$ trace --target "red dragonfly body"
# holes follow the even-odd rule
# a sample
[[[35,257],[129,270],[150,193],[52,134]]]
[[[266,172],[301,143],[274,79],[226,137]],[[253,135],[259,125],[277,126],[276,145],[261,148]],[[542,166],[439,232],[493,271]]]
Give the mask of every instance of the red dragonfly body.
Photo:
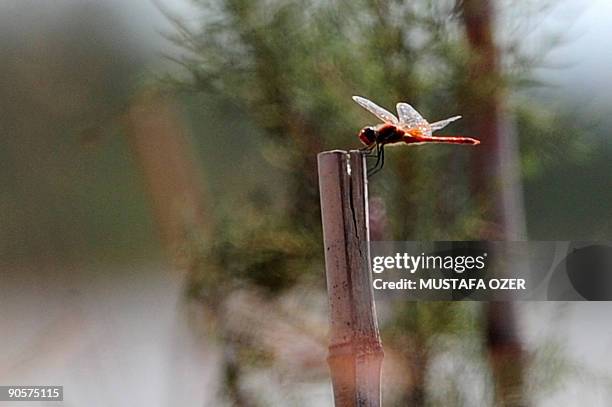
[[[359,134],[359,139],[367,147],[377,144],[382,145],[398,144],[402,143],[409,144],[438,143],[463,144],[476,145],[481,141],[469,137],[429,136],[424,136],[417,130],[407,131],[398,126],[389,123],[385,123],[375,127],[368,126],[362,129]]]
[[[393,114],[367,99],[355,95],[353,99],[360,105],[384,122],[376,126],[364,127],[359,134],[359,139],[365,145],[364,150],[369,153],[376,149],[377,162],[371,174],[381,169],[384,164],[384,146],[389,145],[399,145],[404,144],[415,145],[429,143],[441,143],[475,145],[481,144],[479,140],[467,137],[432,136],[433,132],[442,128],[462,117],[456,116],[432,123],[427,122],[413,107],[406,103],[397,103],[397,110],[399,119]]]

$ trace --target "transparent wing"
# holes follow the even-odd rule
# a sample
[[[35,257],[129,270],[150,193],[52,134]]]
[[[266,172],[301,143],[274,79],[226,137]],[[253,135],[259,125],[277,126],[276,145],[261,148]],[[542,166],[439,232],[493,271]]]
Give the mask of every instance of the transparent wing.
[[[445,127],[450,123],[455,121],[461,118],[463,116],[458,115],[450,118],[432,123],[431,126],[432,131],[434,131],[439,130]]]
[[[397,125],[399,124],[398,120],[393,114],[369,100],[359,96],[352,96],[353,100],[384,122],[392,124]]]
[[[404,127],[409,129],[429,126],[428,122],[410,105],[406,103],[398,103],[396,106],[399,117],[400,124]]]

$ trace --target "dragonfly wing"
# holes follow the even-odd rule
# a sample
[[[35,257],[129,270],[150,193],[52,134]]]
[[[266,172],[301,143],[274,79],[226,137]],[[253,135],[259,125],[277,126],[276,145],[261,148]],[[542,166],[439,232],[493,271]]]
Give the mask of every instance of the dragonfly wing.
[[[445,127],[450,123],[455,121],[461,118],[463,116],[458,115],[447,119],[435,122],[431,124],[432,131],[440,130],[441,129]]]
[[[403,127],[408,129],[419,128],[427,128],[429,125],[427,121],[410,105],[407,103],[397,103],[396,108],[398,113],[400,124]]]
[[[396,125],[400,124],[398,120],[392,113],[381,107],[369,100],[359,96],[352,96],[354,101],[384,122]]]

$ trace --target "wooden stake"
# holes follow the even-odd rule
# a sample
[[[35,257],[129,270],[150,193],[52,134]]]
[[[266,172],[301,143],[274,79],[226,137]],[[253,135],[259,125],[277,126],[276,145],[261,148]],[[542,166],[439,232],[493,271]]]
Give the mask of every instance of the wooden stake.
[[[321,152],[318,156],[318,170],[323,228],[328,295],[330,307],[330,338],[328,362],[330,369],[336,407],[379,407],[381,403],[380,382],[383,353],[376,316],[370,267],[369,232],[367,197],[367,174],[365,158],[360,151],[335,151]]]

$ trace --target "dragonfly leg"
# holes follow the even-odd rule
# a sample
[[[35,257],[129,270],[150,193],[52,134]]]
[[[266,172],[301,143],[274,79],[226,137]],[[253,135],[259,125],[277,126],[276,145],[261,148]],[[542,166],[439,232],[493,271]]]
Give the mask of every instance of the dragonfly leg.
[[[371,169],[377,168],[380,162],[380,158],[381,158],[380,154],[381,148],[380,144],[376,143],[375,145],[376,153],[371,155],[370,157],[376,157],[376,163],[375,163],[373,168]]]
[[[377,161],[375,165],[372,169],[368,170],[368,176],[372,176],[378,172],[383,168],[384,164],[384,145],[381,145],[379,150],[378,153],[378,157]]]
[[[374,174],[380,170],[381,168],[381,159],[384,159],[383,155],[384,153],[384,146],[380,144],[377,144],[376,149],[376,162],[373,167],[369,168],[368,170],[368,174]]]
[[[376,143],[364,147],[359,150],[362,151],[367,158],[377,157],[378,155],[378,151],[375,155],[373,152],[373,150],[378,149],[378,144]]]

